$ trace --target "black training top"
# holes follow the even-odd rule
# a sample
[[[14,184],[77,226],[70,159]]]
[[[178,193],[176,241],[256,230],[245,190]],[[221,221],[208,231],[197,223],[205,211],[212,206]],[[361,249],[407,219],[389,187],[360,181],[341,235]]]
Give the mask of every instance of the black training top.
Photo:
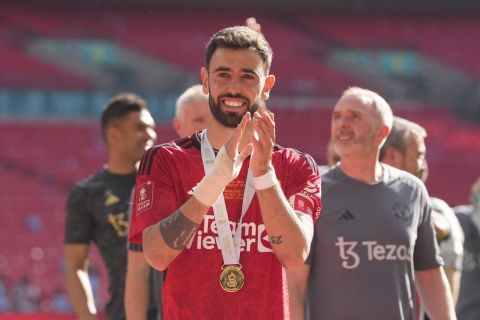
[[[121,319],[125,317],[124,304],[124,290],[126,273],[127,255],[128,210],[131,191],[135,183],[136,173],[124,175],[111,174],[107,169],[78,182],[71,191],[68,197],[65,235],[65,244],[89,244],[92,240],[98,248],[106,266],[109,278],[109,291],[111,298],[106,307],[106,313],[110,319]]]

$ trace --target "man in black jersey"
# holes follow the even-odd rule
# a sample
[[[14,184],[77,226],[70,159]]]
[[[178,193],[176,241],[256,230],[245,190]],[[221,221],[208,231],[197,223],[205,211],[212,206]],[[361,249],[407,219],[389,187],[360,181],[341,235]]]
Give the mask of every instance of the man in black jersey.
[[[146,150],[154,144],[156,137],[154,120],[148,110],[145,101],[131,93],[123,93],[112,98],[102,112],[102,133],[108,149],[108,162],[100,172],[76,183],[68,198],[65,235],[66,284],[70,300],[79,319],[96,319],[97,313],[87,272],[90,241],[95,243],[98,248],[108,271],[110,300],[106,307],[106,313],[109,319],[125,319],[124,302],[124,290],[125,284],[127,247],[128,209],[131,191],[135,183],[137,164]]]

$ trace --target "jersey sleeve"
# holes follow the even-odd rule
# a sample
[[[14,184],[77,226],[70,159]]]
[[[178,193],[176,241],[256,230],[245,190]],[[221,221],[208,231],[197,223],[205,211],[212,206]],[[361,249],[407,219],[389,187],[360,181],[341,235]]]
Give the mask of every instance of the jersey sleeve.
[[[168,152],[165,151],[162,146],[158,146],[147,151],[141,161],[136,181],[132,206],[132,213],[129,234],[129,246],[134,250],[140,249],[134,246],[142,244],[142,235],[143,229],[160,221],[175,211],[178,207],[175,190],[175,185],[172,176],[172,170],[169,170],[167,156]]]
[[[93,237],[93,217],[89,205],[88,189],[84,188],[77,184],[70,192],[68,197],[66,209],[67,213],[66,212],[65,229],[64,242],[68,244],[80,243],[81,244],[89,244]]]
[[[320,214],[322,206],[321,197],[321,180],[319,171],[316,163],[310,155],[290,149],[291,153],[287,158],[288,165],[286,182],[284,189],[285,194],[290,204],[295,211],[311,216],[314,223],[316,222]]]
[[[414,249],[414,254],[413,254],[415,270],[424,270],[438,267],[442,265],[443,261],[440,255],[431,218],[432,207],[426,189],[422,188],[421,205],[421,214],[417,230],[417,237]]]

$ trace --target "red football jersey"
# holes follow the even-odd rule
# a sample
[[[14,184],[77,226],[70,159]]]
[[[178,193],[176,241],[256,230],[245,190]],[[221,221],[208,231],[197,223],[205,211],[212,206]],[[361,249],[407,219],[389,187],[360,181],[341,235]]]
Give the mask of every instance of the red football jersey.
[[[288,319],[288,292],[283,268],[272,251],[265,226],[262,219],[258,200],[255,195],[242,221],[240,265],[245,276],[245,283],[240,291],[233,293],[226,292],[220,287],[219,278],[223,261],[219,246],[213,210],[209,210],[190,243],[168,267],[163,293],[163,319]],[[178,140],[176,142],[155,147],[146,152],[141,162],[136,183],[130,231],[130,242],[142,243],[142,230],[146,227],[162,220],[175,211],[192,196],[192,190],[204,176],[204,170],[200,150],[201,135],[197,133],[191,137]],[[291,149],[275,146],[272,160],[276,175],[285,194],[296,211],[310,215],[315,223],[319,215],[321,207],[320,192],[320,176],[316,165],[310,156]],[[250,159],[246,159],[238,177],[225,188],[224,196],[232,230],[236,229],[240,218],[243,196]]]

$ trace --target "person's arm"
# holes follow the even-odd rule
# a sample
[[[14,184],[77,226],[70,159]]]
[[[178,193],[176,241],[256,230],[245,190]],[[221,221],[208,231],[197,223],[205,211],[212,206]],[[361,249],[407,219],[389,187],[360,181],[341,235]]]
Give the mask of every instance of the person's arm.
[[[84,320],[97,319],[96,315],[97,313],[94,301],[93,293],[87,270],[88,262],[88,257],[89,247],[85,244],[64,244],[65,264],[65,276],[67,291],[72,305],[76,314],[80,320]]]
[[[286,270],[286,274],[288,286],[289,299],[290,317],[291,320],[301,320],[305,319],[306,297],[307,290],[308,286],[308,278],[310,270],[310,267],[307,263],[298,267],[289,269]]]
[[[182,251],[191,239],[203,219],[209,208],[198,200],[194,195],[181,207],[166,218],[157,223],[145,228],[143,232],[143,239],[144,255],[149,264],[161,271],[165,270],[168,266]]]
[[[148,306],[149,303],[150,267],[145,259],[142,251],[138,251],[128,250],[128,255],[127,270],[125,292],[125,310],[127,319],[132,320],[143,320],[147,318]]]
[[[432,210],[432,217],[431,215],[432,222],[435,232],[437,241],[441,241],[444,240],[450,236],[450,226],[447,219],[442,215],[442,213],[435,211],[437,210]]]
[[[264,190],[257,190],[256,192],[260,205],[263,220],[270,239],[273,251],[283,266],[287,268],[296,267],[302,264],[308,256],[311,242],[313,235],[313,222],[311,217],[305,214],[295,212],[288,202],[280,186],[277,184],[274,186]]]
[[[309,253],[310,246],[313,235],[313,220],[309,215],[297,212],[290,206],[282,190],[277,182],[272,164],[272,153],[275,140],[275,124],[273,118],[273,114],[266,112],[256,112],[254,120],[254,130],[257,135],[253,134],[251,140],[254,148],[250,162],[250,167],[253,174],[257,197],[260,205],[262,217],[264,223],[274,252],[282,265],[287,268],[295,267],[303,264]],[[269,180],[276,183],[269,187]],[[259,180],[264,182],[258,183]]]
[[[191,239],[199,226],[210,207],[215,203],[227,184],[237,176],[241,168],[243,160],[252,152],[252,146],[248,145],[239,153],[238,151],[239,143],[243,135],[244,130],[250,121],[250,115],[248,112],[233,134],[231,139],[220,150],[214,162],[213,170],[202,179],[195,188],[193,192],[193,196],[188,200],[178,209],[167,217],[159,222],[149,226],[143,230],[143,246],[144,254],[149,264],[162,271],[166,269],[171,262],[179,255]]]
[[[431,319],[440,320],[452,320],[456,319],[455,310],[452,297],[447,280],[442,267],[427,269],[428,270],[415,271],[415,284],[421,299],[422,304],[426,310],[427,314]]]
[[[454,304],[455,305],[458,300],[459,293],[460,289],[461,279],[461,271],[457,269],[449,267],[447,268],[444,267],[444,271],[450,287]]]

